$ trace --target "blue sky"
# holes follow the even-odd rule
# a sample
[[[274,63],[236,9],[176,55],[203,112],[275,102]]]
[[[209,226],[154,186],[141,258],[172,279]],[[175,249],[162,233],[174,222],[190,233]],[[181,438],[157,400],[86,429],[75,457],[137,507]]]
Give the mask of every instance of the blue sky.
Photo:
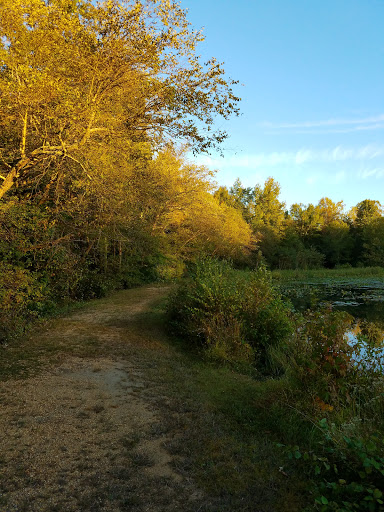
[[[198,162],[219,170],[216,181],[229,187],[238,176],[245,186],[253,186],[271,176],[281,184],[281,198],[289,205],[295,202],[316,203],[325,195],[335,201],[343,200],[348,208],[367,198],[384,201],[384,0],[181,0],[181,6],[188,9],[188,19],[196,29],[204,28],[205,40],[198,49],[204,58],[213,56],[224,63],[228,75],[242,83],[237,92],[242,98],[241,106],[242,116],[228,122],[219,122],[218,126],[229,132],[230,137],[224,144],[224,159],[215,153],[208,157],[198,157]]]

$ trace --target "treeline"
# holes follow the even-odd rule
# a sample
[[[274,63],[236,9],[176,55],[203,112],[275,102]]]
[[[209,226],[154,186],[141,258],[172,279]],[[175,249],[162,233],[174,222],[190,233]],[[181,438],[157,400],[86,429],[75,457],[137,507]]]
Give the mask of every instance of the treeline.
[[[342,265],[351,266],[384,266],[384,208],[378,201],[367,199],[360,202],[347,213],[342,201],[336,203],[326,197],[322,198],[317,205],[293,204],[288,212],[284,203],[279,200],[280,186],[270,177],[262,187],[258,186],[245,188],[238,179],[229,190],[225,187],[218,188],[214,195],[219,202],[232,207],[239,211],[251,229],[259,250],[254,255],[255,261],[264,260],[273,269],[303,269],[324,267],[331,268]]]
[[[181,275],[185,263],[201,253],[245,262],[252,246],[252,233],[238,210],[219,202],[212,194],[211,172],[187,161],[182,145],[190,151],[205,151],[221,143],[227,134],[214,131],[215,118],[236,115],[239,98],[232,92],[233,81],[226,78],[221,65],[214,59],[202,64],[195,51],[203,35],[190,29],[185,13],[176,2],[144,0],[121,3],[115,0],[95,4],[88,0],[2,0],[0,9],[0,338],[5,338],[20,330],[28,319],[51,310],[62,301],[102,296],[108,289],[129,286],[150,280]]]

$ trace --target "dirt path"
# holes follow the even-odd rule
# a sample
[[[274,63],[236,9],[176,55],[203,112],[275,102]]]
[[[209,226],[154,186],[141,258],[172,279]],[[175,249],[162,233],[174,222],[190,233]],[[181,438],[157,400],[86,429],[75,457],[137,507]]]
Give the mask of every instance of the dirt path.
[[[40,512],[109,511],[172,511],[203,510],[204,497],[181,468],[185,466],[179,455],[172,454],[171,446],[178,434],[179,423],[174,421],[178,428],[168,429],[166,418],[167,414],[177,414],[168,408],[156,364],[156,335],[161,336],[152,318],[146,316],[149,306],[163,297],[167,292],[166,288],[147,287],[137,290],[128,290],[108,299],[97,301],[87,307],[53,323],[27,342],[27,350],[40,352],[44,369],[34,376],[24,379],[13,379],[0,383],[0,431],[1,441],[0,468],[0,512],[42,511]],[[158,354],[167,350],[158,345]],[[43,364],[51,353],[50,364]]]

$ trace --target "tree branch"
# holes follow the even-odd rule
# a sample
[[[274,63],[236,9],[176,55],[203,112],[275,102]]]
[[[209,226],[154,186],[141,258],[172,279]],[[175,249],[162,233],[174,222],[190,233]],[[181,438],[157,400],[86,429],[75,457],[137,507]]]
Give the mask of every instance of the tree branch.
[[[22,139],[20,145],[20,149],[21,159],[24,159],[26,156],[25,152],[26,146],[27,127],[28,115],[28,108],[25,113],[24,119],[23,122]]]

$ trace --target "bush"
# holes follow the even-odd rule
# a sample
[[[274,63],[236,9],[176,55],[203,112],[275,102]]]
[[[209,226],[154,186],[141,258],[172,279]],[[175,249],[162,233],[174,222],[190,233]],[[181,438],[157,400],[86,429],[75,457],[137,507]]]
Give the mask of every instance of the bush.
[[[281,300],[279,295],[272,286],[270,273],[263,268],[250,272],[235,271],[228,263],[212,260],[203,260],[198,262],[190,278],[180,286],[171,297],[168,306],[168,311],[171,322],[177,333],[205,346],[211,355],[224,360],[256,360],[260,367],[270,370],[268,354],[270,347],[285,343],[292,332],[292,325],[289,306]]]
[[[355,371],[353,357],[353,349],[348,340],[346,334],[347,329],[351,326],[353,318],[345,312],[335,312],[327,309],[316,311],[309,310],[302,316],[297,316],[296,334],[289,341],[287,345],[285,367],[291,378],[294,386],[301,388],[305,394],[315,400],[320,409],[331,410],[336,405],[345,401],[349,390],[349,383],[353,378]]]
[[[329,424],[325,418],[317,424],[321,433],[321,439],[313,451],[301,451],[298,446],[290,447],[287,450],[289,458],[297,461],[305,472],[309,473],[313,483],[312,493],[315,495],[315,509],[324,512],[342,512],[363,511],[378,512],[384,510],[384,442],[381,433],[371,433],[365,437],[343,435],[333,424]]]
[[[44,286],[39,282],[34,274],[27,270],[19,268],[4,262],[0,262],[0,343],[6,341],[10,338],[22,332],[27,323],[38,315],[40,309],[44,308]]]
[[[288,339],[285,348],[280,345],[273,355],[289,377],[290,387],[297,403],[301,401],[306,410],[316,418],[325,413],[339,412],[343,418],[360,416],[375,422],[379,421],[380,411],[384,411],[384,380],[382,354],[382,348],[374,345],[381,331],[369,324],[364,324],[363,330],[369,330],[370,342],[368,336],[359,335],[351,340],[348,334],[355,320],[347,313],[326,308],[318,311],[309,310],[302,316],[296,315],[296,334]]]

